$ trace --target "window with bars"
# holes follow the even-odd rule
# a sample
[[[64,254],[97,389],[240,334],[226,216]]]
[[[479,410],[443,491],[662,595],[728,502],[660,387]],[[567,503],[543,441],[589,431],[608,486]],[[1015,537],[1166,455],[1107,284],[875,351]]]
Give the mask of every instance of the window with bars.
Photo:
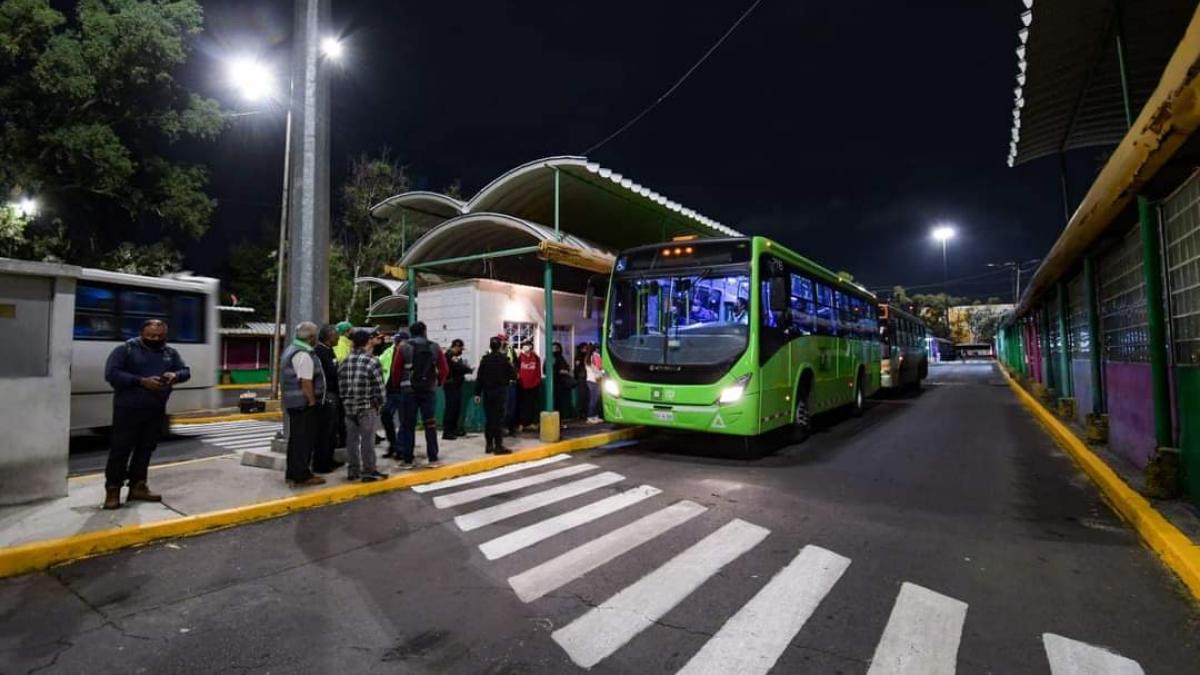
[[[1200,365],[1200,173],[1194,175],[1180,189],[1163,203],[1163,228],[1166,248],[1164,263],[1167,273],[1169,305],[1176,363],[1180,365]]]
[[[1119,244],[1099,260],[1099,274],[1101,330],[1105,360],[1120,362],[1145,362],[1149,360],[1149,341],[1142,257],[1139,235],[1140,227],[1136,226]]]
[[[1068,305],[1068,335],[1071,359],[1089,359],[1091,352],[1091,339],[1088,322],[1088,296],[1085,275],[1081,272],[1068,283],[1067,291]]]
[[[506,335],[508,344],[513,350],[519,350],[521,343],[527,340],[533,341],[536,347],[537,327],[535,323],[529,322],[522,322],[504,321],[503,326],[504,334]]]

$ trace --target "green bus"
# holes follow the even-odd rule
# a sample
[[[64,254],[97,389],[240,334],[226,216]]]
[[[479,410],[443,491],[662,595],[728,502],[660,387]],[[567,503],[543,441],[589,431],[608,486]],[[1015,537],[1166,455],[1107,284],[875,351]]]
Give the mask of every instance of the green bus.
[[[626,250],[618,255],[610,281],[604,320],[602,397],[604,418],[610,422],[726,434],[753,439],[777,430],[799,443],[811,433],[813,415],[847,405],[860,414],[864,399],[880,388],[881,349],[876,298],[871,293],[765,237],[675,241]]]
[[[920,389],[921,383],[928,375],[928,346],[929,330],[922,320],[895,305],[879,304],[879,327],[882,344],[881,385],[886,389]]]

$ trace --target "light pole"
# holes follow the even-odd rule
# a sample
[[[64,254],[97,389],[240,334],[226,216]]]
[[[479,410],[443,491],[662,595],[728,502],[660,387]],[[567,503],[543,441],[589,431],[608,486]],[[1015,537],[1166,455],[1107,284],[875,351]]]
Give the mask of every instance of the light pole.
[[[936,241],[940,242],[943,256],[943,293],[945,304],[945,323],[948,334],[950,329],[949,310],[950,300],[948,290],[948,258],[947,247],[948,241],[954,238],[956,234],[955,228],[949,225],[942,224],[935,226],[931,233],[931,237]]]
[[[1013,303],[1016,304],[1020,302],[1021,288],[1021,276],[1024,267],[1040,262],[1040,259],[1031,259],[1023,262],[1010,261],[999,263],[987,263],[988,267],[1000,269],[1008,269],[1014,271],[1014,296]]]
[[[286,330],[284,326],[283,292],[286,267],[291,189],[293,109],[296,103],[295,96],[294,79],[290,78],[286,112],[283,175],[281,195],[281,209],[277,257],[274,332],[271,345],[271,398],[278,398],[280,341]],[[265,64],[253,57],[243,56],[230,61],[227,75],[230,83],[244,100],[250,102],[279,101],[282,95],[277,91],[275,73]],[[343,55],[344,47],[341,41],[333,37],[326,37],[320,41],[320,55],[335,62]],[[307,33],[316,26],[313,21],[301,22],[306,18],[297,7],[297,35],[293,38],[299,41],[301,28],[305,31],[304,42],[311,44],[315,38]],[[324,148],[324,156],[313,162],[305,162],[306,167],[324,163],[327,177],[328,155],[327,143]],[[325,194],[325,231],[328,236],[328,187],[326,179]],[[311,266],[305,270],[312,276],[319,274],[327,275],[327,261],[322,272]],[[327,114],[321,115],[327,126]],[[325,106],[328,99],[326,86]]]

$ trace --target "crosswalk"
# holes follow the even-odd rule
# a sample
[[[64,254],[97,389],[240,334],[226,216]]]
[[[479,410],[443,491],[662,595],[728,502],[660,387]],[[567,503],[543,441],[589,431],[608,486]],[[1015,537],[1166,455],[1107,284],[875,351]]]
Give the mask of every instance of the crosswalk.
[[[207,444],[233,452],[239,452],[269,449],[272,440],[282,428],[282,424],[278,422],[257,420],[194,424],[179,424],[171,427],[171,433],[178,436],[193,438]]]
[[[477,546],[486,560],[496,561],[520,551],[536,550],[557,536],[593,522],[610,526],[604,533],[508,577],[508,583],[522,603],[533,603],[708,512],[705,506],[686,500],[669,502],[661,490],[649,484],[620,489],[626,477],[590,463],[573,461],[566,455],[555,456],[412,488],[414,492],[430,496],[434,508],[459,510],[452,522],[463,532],[483,530],[518,516],[552,510],[552,505],[603,490],[605,496],[489,538]],[[736,517],[704,535],[666,561],[551,633],[551,638],[576,665],[589,670],[615,654],[689,598],[728,582],[720,573],[727,566],[758,548],[771,534],[768,529]],[[727,673],[748,675],[769,673],[823,601],[852,566],[852,559],[811,543],[804,546],[713,634],[678,672],[688,675]],[[870,662],[868,675],[955,674],[960,644],[969,609],[967,603],[910,582],[902,582]],[[1100,647],[1051,633],[1040,636],[1051,675],[1142,675],[1139,663]],[[651,505],[659,499],[667,502],[634,519],[622,515],[636,505]]]

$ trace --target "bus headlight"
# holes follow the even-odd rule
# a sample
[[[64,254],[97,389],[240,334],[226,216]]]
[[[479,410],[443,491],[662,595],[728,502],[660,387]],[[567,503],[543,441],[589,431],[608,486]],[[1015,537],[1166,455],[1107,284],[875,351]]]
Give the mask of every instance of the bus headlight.
[[[719,403],[725,404],[738,402],[742,397],[751,378],[751,374],[747,374],[740,377],[729,386],[723,389],[719,398]]]
[[[609,378],[605,378],[603,382],[603,388],[605,393],[612,397],[616,398],[620,397],[620,388],[615,379]]]

